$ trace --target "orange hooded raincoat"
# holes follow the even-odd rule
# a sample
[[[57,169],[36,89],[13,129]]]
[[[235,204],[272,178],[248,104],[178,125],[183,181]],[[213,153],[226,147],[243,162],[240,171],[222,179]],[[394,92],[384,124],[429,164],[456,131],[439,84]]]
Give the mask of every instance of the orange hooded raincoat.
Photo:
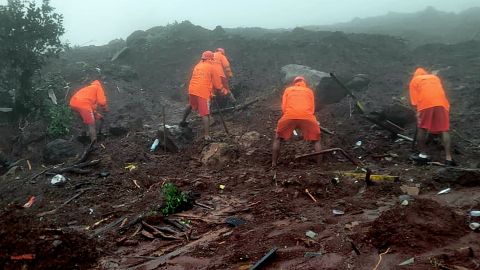
[[[209,100],[212,95],[214,89],[223,89],[222,84],[219,77],[215,75],[214,66],[211,60],[201,60],[194,68],[190,82],[188,90],[190,95],[193,95]]]
[[[426,109],[439,106],[444,108],[449,112],[450,106],[440,79],[438,76],[432,74],[428,74],[426,70],[422,68],[417,68],[411,81],[409,87],[409,89],[411,104],[417,108],[417,112]]]

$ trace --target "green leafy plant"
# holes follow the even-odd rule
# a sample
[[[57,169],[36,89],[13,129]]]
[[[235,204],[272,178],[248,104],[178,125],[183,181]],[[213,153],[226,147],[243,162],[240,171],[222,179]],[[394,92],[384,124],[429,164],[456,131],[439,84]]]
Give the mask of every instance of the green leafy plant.
[[[56,105],[51,106],[48,112],[49,120],[49,125],[47,131],[48,135],[55,138],[63,136],[69,134],[72,126],[73,120],[73,116],[71,111],[69,107],[65,105]]]
[[[177,212],[189,204],[189,198],[188,194],[180,190],[177,186],[172,183],[167,183],[163,186],[162,190],[164,198],[164,205],[161,210],[163,215],[166,216]]]

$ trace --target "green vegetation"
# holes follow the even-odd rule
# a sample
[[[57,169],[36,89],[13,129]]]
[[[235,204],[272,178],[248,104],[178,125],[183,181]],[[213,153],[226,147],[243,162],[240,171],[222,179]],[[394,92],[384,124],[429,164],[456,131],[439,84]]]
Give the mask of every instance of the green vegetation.
[[[0,95],[11,96],[10,102],[13,103],[15,111],[18,115],[24,115],[36,109],[30,106],[38,99],[34,90],[32,81],[34,76],[44,65],[49,57],[57,56],[62,51],[64,47],[59,38],[64,33],[63,18],[60,14],[55,13],[48,0],[44,0],[39,6],[32,0],[28,1],[24,0],[8,0],[7,5],[0,5]]]
[[[163,186],[162,190],[164,198],[164,205],[161,210],[163,215],[166,216],[175,213],[179,211],[186,206],[189,202],[189,198],[187,194],[179,189],[179,188],[172,183],[167,183]]]
[[[49,125],[47,130],[47,134],[51,137],[55,138],[60,137],[67,135],[70,131],[72,126],[73,121],[73,117],[72,113],[70,109],[67,105],[55,105],[51,106],[48,114],[49,118]]]

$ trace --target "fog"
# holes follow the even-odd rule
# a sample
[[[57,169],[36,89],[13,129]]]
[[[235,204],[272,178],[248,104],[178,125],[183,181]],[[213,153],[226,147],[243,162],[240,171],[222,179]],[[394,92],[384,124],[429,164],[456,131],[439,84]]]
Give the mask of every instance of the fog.
[[[135,30],[145,30],[154,26],[163,25],[177,21],[188,20],[195,24],[211,29],[218,25],[229,28],[236,27],[291,28],[304,25],[321,25],[348,21],[356,17],[361,18],[382,15],[390,11],[397,12],[413,12],[423,10],[427,5],[443,11],[458,12],[470,7],[480,6],[479,0],[341,0],[235,0],[213,1],[208,5],[206,1],[194,0],[83,0],[51,0],[51,5],[55,7],[56,11],[64,15],[64,25],[67,31],[62,40],[69,42],[73,45],[99,45],[104,44],[115,38],[125,38]],[[0,0],[0,4],[5,4],[7,0]]]

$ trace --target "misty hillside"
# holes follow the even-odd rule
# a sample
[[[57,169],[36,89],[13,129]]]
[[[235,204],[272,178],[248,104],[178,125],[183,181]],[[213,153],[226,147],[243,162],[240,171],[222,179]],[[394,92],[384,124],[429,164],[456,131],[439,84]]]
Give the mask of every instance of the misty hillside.
[[[413,46],[431,43],[456,43],[471,40],[480,40],[480,7],[475,8],[471,8],[459,13],[455,13],[439,11],[432,7],[429,7],[424,10],[416,13],[397,13],[391,12],[386,15],[361,19],[357,18],[349,22],[323,26],[306,26],[305,28],[311,30],[336,31],[342,31],[356,33],[367,33],[384,34],[398,36],[408,41]]]

